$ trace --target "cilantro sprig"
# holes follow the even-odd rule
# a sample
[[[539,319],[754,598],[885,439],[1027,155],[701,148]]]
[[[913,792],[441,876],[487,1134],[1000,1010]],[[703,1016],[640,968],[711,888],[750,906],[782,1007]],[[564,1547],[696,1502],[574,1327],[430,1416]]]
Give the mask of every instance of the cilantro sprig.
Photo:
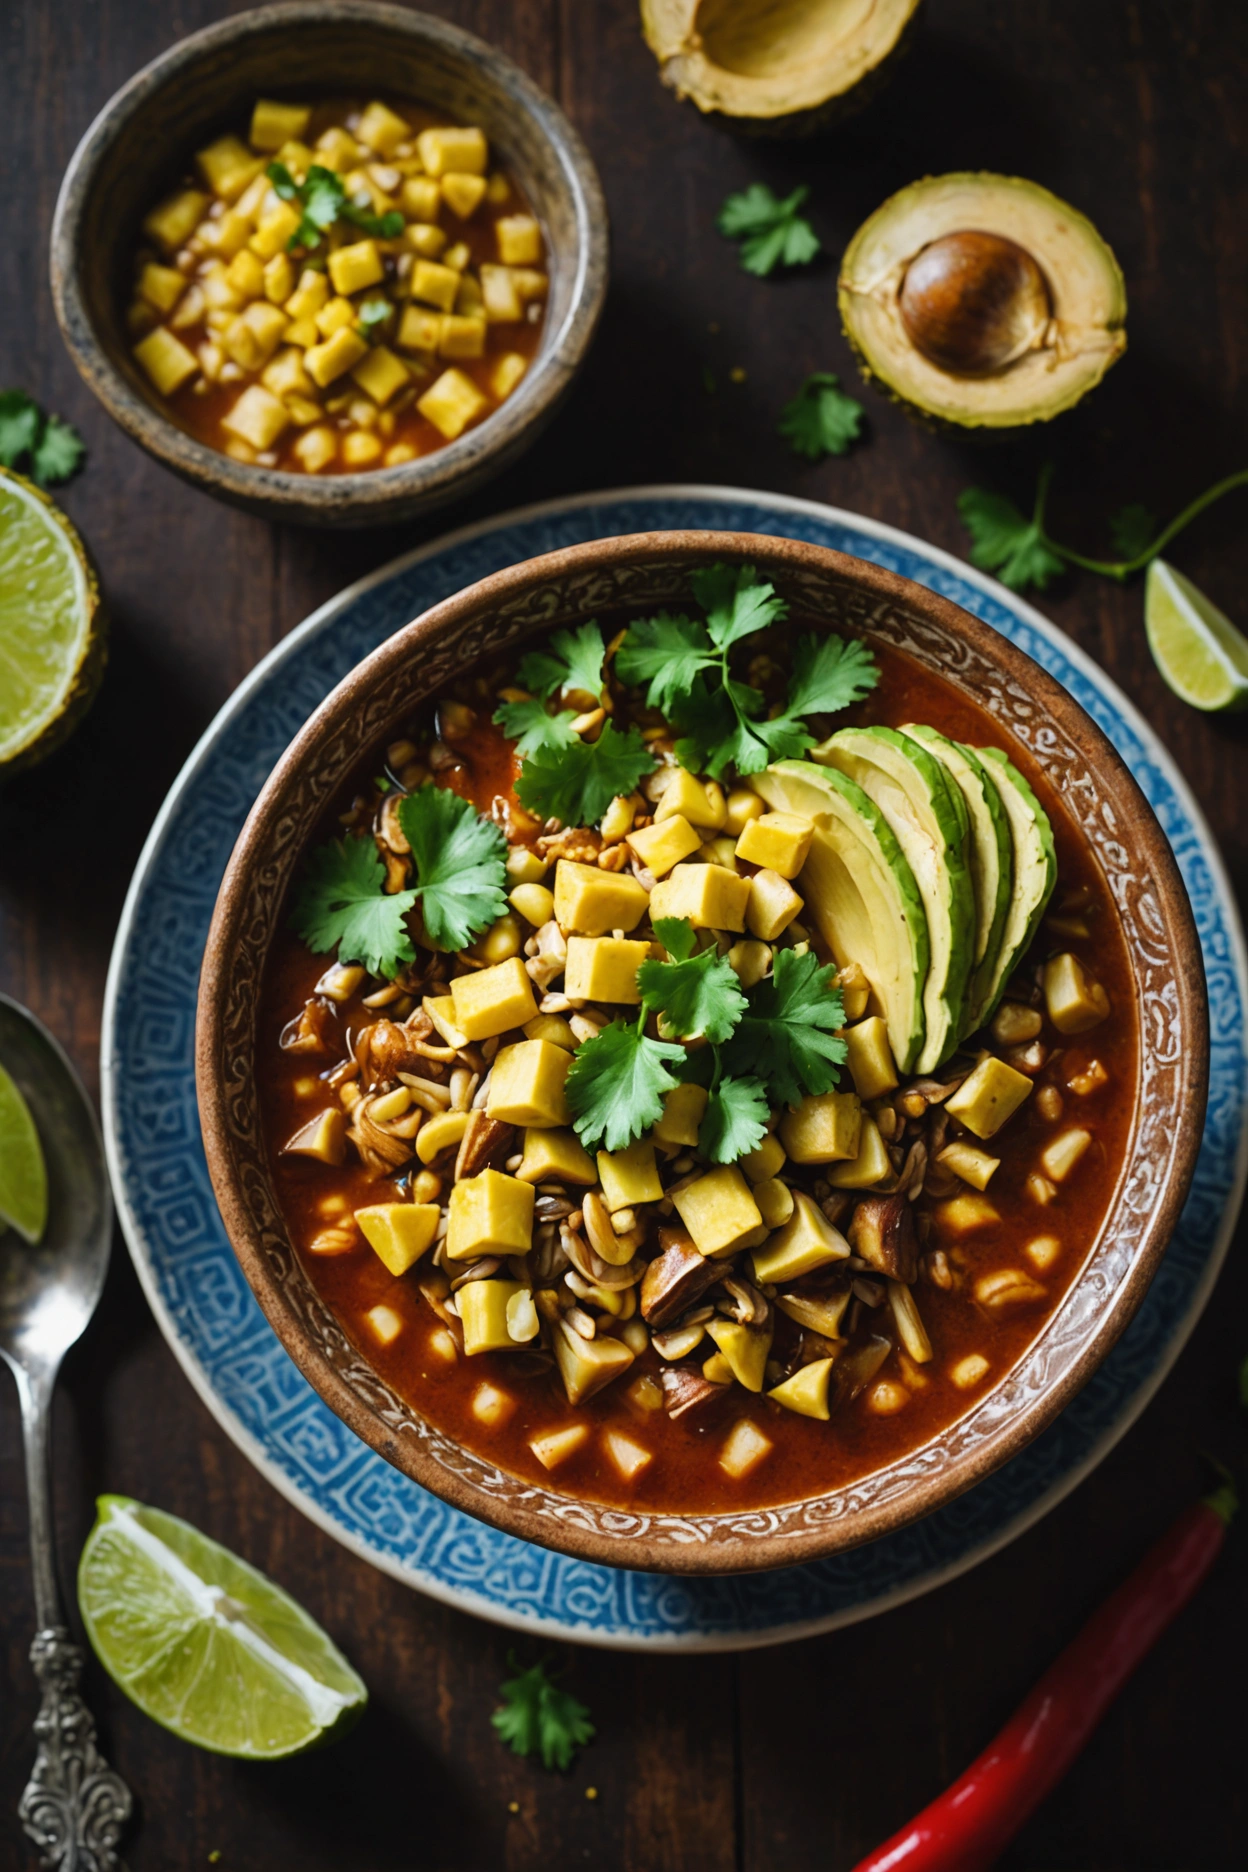
[[[296,183],[289,169],[275,160],[267,166],[266,173],[280,199],[297,204],[301,212],[300,224],[287,244],[290,251],[300,247],[313,252],[338,219],[346,220],[371,236],[390,239],[402,234],[405,224],[403,215],[396,210],[379,216],[351,201],[340,176],[320,164],[310,165],[303,183]]]
[[[777,430],[795,452],[815,462],[828,455],[844,456],[859,436],[865,412],[862,404],[839,388],[839,379],[835,373],[819,372],[808,376],[797,395],[783,407]]]
[[[666,962],[652,959],[643,962],[637,972],[637,984],[647,1010],[659,1013],[668,1031],[684,1039],[703,1038],[711,1042],[725,1041],[745,1011],[746,1000],[732,965],[711,946],[698,953],[692,925],[684,918],[658,918],[653,925],[655,935],[672,959]]]
[[[470,803],[446,790],[428,784],[399,802],[398,820],[411,848],[415,881],[411,888],[388,894],[384,889],[386,871],[372,839],[355,835],[333,841],[310,852],[291,917],[296,932],[315,954],[337,950],[340,962],[360,962],[371,974],[391,978],[416,958],[406,918],[419,902],[426,934],[433,947],[454,951],[462,948],[506,910],[506,842],[498,827],[480,817]]]
[[[799,211],[811,192],[805,184],[781,200],[766,183],[755,183],[726,199],[717,218],[717,228],[726,238],[739,241],[739,258],[742,269],[758,277],[768,277],[779,263],[789,268],[810,263],[822,249],[809,221]]]
[[[68,481],[82,467],[86,452],[81,437],[72,426],[55,415],[49,415],[24,391],[12,389],[0,393],[0,462],[4,467],[28,472],[37,485],[46,488]]]
[[[787,615],[787,605],[752,567],[717,565],[690,574],[695,596],[706,612],[705,622],[665,612],[631,625],[616,659],[617,672],[626,684],[647,684],[647,705],[658,708],[683,732],[675,753],[686,769],[719,779],[730,766],[745,775],[761,770],[773,760],[802,755],[817,739],[803,725],[802,717],[812,713],[835,713],[867,694],[880,675],[871,652],[860,641],[806,636],[795,647],[791,685],[784,706],[772,716],[761,692],[731,676],[730,653],[735,643]]]
[[[838,1066],[847,1058],[846,1043],[837,1035],[846,1022],[840,992],[832,985],[835,971],[831,966],[821,966],[812,951],[801,954],[782,949],[776,952],[772,973],[750,990],[748,1010],[736,1028],[725,1051],[725,1063],[736,1072],[757,1074],[764,1081],[772,1104],[797,1104],[806,1094],[819,1095],[832,1089],[839,1080]]]
[[[575,631],[557,630],[549,636],[547,649],[528,652],[518,667],[519,682],[543,700],[550,698],[556,691],[582,695],[597,703],[603,690],[605,650],[600,630],[595,620],[590,620]]]
[[[508,1653],[508,1663],[514,1675],[501,1685],[502,1706],[493,1713],[490,1722],[503,1742],[522,1758],[538,1754],[546,1770],[567,1772],[577,1751],[591,1740],[596,1732],[587,1707],[557,1685],[540,1661],[527,1671],[522,1671],[513,1653]]]
[[[1054,540],[1045,529],[1045,513],[1054,464],[1048,463],[1041,469],[1032,513],[1029,518],[1005,495],[978,487],[967,488],[958,498],[958,510],[971,537],[970,562],[994,573],[1012,590],[1043,589],[1070,565],[1123,582],[1146,566],[1205,509],[1234,489],[1248,485],[1248,469],[1223,478],[1190,503],[1160,532],[1150,513],[1137,502],[1124,507],[1110,521],[1111,540],[1122,558],[1111,561],[1090,558]]]

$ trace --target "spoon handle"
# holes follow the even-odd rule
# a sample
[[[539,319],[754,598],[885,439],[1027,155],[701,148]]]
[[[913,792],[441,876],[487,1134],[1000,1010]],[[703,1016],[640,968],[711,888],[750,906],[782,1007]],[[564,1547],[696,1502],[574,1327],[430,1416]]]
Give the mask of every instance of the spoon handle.
[[[99,1752],[93,1719],[78,1689],[84,1656],[66,1628],[55,1573],[49,1467],[49,1425],[55,1368],[15,1369],[21,1405],[29,1505],[32,1564],[38,1628],[29,1654],[42,1696],[34,1727],[37,1746],[35,1765],[17,1808],[23,1828],[39,1850],[41,1865],[64,1872],[117,1872],[120,1862],[115,1848],[133,1807],[129,1788]]]

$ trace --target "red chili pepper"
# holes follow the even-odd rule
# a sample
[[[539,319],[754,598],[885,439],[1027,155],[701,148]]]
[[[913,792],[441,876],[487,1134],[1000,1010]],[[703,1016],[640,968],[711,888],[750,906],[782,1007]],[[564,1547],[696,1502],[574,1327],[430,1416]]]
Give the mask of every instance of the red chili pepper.
[[[898,1833],[858,1863],[853,1872],[986,1872],[1031,1813],[1067,1771],[1113,1699],[1168,1624],[1194,1594],[1219,1553],[1238,1501],[1229,1483],[1186,1510],[1064,1650],[999,1734],[963,1775]]]

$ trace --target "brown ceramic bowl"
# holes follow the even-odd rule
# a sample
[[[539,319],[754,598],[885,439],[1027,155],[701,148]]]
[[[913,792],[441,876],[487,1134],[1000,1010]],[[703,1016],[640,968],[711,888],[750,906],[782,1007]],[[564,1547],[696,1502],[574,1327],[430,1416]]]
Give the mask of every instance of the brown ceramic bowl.
[[[74,152],[57,201],[51,241],[51,286],[62,334],[81,376],[123,429],[166,466],[201,488],[263,517],[306,524],[356,526],[406,520],[467,493],[517,458],[550,419],[586,354],[602,308],[608,275],[608,221],[598,176],[581,140],[556,105],[510,60],[474,37],[438,19],[370,0],[298,0],[234,16],[182,40],[139,72],[106,104]],[[542,221],[549,253],[550,295],[539,353],[519,388],[484,422],[444,448],[406,465],[348,475],[312,476],[239,463],[189,435],[158,408],[132,355],[122,320],[140,220],[207,139],[234,124],[256,95],[355,91],[405,97],[481,124]]]
[[[571,547],[498,572],[424,613],[361,663],[318,708],[273,771],[246,823],[223,882],[202,968],[197,1039],[198,1095],[209,1168],[229,1236],[267,1317],[303,1373],[348,1426],[398,1468],[455,1506],[528,1540],[597,1562],[674,1572],[726,1573],[815,1560],[890,1531],[945,1504],[1022,1449],[1086,1383],[1133,1315],[1155,1272],[1183,1201],[1201,1137],[1209,1050],[1201,952],[1183,885],[1163,831],[1116,751],[1076,701],[1018,648],[949,601],[884,569],[807,543],[726,533],[675,532],[633,536]],[[284,915],[289,882],[328,801],[366,749],[393,736],[417,705],[481,656],[495,659],[529,636],[606,611],[688,605],[690,567],[727,559],[757,564],[798,616],[893,645],[960,684],[1053,780],[1081,827],[1119,905],[1133,972],[1143,1051],[1138,1107],[1107,1220],[1080,1276],[1019,1363],[952,1425],[921,1448],[837,1492],[746,1515],[631,1514],[511,1478],[429,1425],[381,1379],[303,1274],[275,1197],[258,1108],[254,1055],[258,1000],[267,951]]]

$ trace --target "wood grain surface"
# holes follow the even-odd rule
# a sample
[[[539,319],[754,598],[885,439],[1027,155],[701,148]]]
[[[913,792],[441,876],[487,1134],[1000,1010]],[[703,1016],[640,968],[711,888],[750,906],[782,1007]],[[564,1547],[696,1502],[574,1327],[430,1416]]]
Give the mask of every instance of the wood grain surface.
[[[662,90],[638,30],[636,0],[442,0],[430,8],[498,43],[561,100],[598,160],[613,220],[614,275],[604,327],[580,389],[532,455],[443,526],[548,495],[663,478],[778,488],[868,513],[962,552],[956,494],[985,479],[1028,501],[1040,461],[1057,458],[1053,532],[1095,551],[1114,507],[1135,499],[1163,515],[1248,458],[1248,14],[1239,0],[931,0],[909,59],[865,114],[818,142],[780,146],[735,139]],[[202,1867],[367,1872],[557,1872],[586,1863],[610,1872],[842,1872],[966,1764],[1101,1595],[1203,1483],[1202,1451],[1243,1462],[1234,1368],[1248,1346],[1243,1230],[1216,1296],[1162,1392],[1096,1473],[1042,1523],[974,1572],[905,1608],[830,1637],[738,1658],[662,1659],[580,1650],[567,1654],[568,1684],[592,1707],[599,1738],[564,1779],[504,1753],[488,1726],[512,1638],[407,1591],[342,1551],[261,1481],[194,1396],[145,1306],[119,1237],[102,1311],[66,1366],[55,1420],[61,1571],[70,1578],[98,1491],[127,1491],[187,1517],[274,1575],[319,1617],[368,1679],[373,1706],[351,1739],[326,1754],[272,1768],[238,1764],[189,1750],[143,1719],[92,1666],[89,1687],[109,1751],[140,1801],[126,1856],[132,1872]],[[90,462],[63,500],[99,561],[114,621],[112,663],[94,712],[62,753],[0,795],[0,987],[28,1003],[68,1045],[93,1090],[107,957],[126,884],[151,819],[193,740],[254,662],[319,601],[420,538],[419,531],[323,536],[271,529],[183,487],[122,437],[80,386],[59,343],[46,288],[46,244],[59,177],[77,138],[112,91],[173,39],[229,11],[216,0],[8,0],[0,9],[0,386],[23,386],[82,428]],[[811,369],[853,372],[834,312],[834,260],[852,230],[890,191],[924,173],[979,166],[1035,177],[1086,210],[1116,249],[1128,280],[1130,351],[1102,388],[1052,432],[984,448],[930,437],[869,392],[867,441],[847,458],[806,466],[774,435],[777,411]],[[1077,1765],[1001,1862],[1011,1872],[1215,1872],[1243,1863],[1242,1684],[1248,1669],[1241,1532],[1211,1580],[1146,1662]],[[1248,749],[1244,719],[1205,720],[1168,695],[1146,653],[1139,592],[1082,575],[1063,580],[1040,604],[1122,684],[1172,750],[1215,828],[1238,886],[1248,864]],[[0,1384],[0,1868],[34,1866],[12,1816],[32,1756],[26,1520],[12,1387]],[[712,224],[723,196],[753,179],[813,186],[813,215],[829,257],[795,280],[751,281]],[[1244,624],[1248,537],[1242,498],[1201,520],[1173,557]]]

